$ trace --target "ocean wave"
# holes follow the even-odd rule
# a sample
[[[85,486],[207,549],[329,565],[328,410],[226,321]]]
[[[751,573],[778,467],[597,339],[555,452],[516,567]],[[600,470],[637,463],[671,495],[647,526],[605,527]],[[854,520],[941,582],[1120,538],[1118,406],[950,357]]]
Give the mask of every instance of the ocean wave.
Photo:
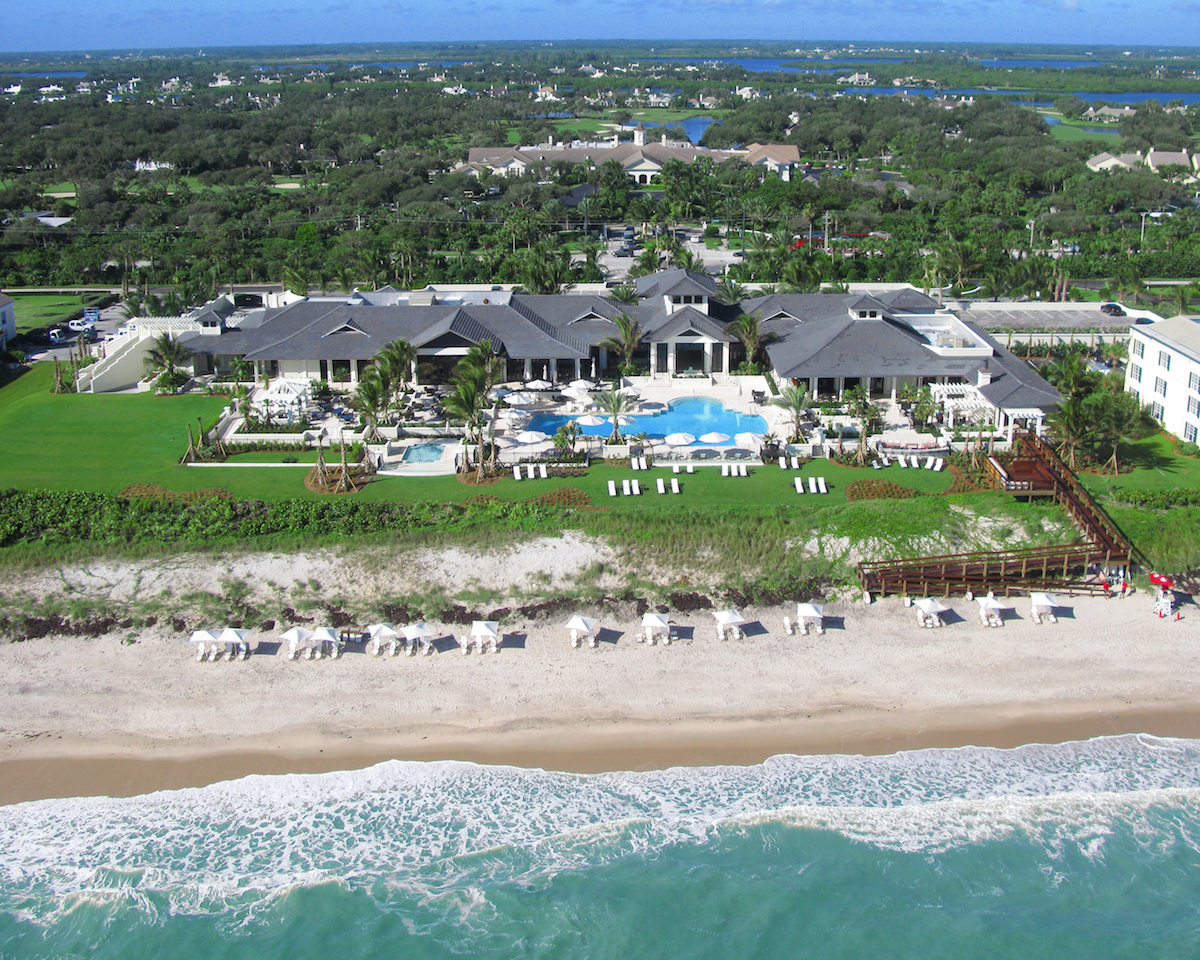
[[[244,913],[297,888],[333,882],[367,890],[381,884],[427,903],[444,899],[469,913],[481,900],[463,894],[497,882],[526,886],[543,885],[563,871],[587,869],[625,859],[653,857],[672,845],[710,845],[747,831],[824,831],[887,849],[932,852],[1020,836],[1039,846],[1051,861],[1066,850],[1100,858],[1115,824],[1126,825],[1147,848],[1194,847],[1200,832],[1200,741],[1131,736],[1004,750],[977,748],[914,751],[881,757],[781,755],[752,767],[719,767],[579,775],[451,762],[424,763],[391,761],[364,770],[316,775],[255,776],[197,789],[163,792],[127,799],[94,798],[44,801],[0,808],[0,910],[47,917],[83,900],[127,903],[146,913]]]

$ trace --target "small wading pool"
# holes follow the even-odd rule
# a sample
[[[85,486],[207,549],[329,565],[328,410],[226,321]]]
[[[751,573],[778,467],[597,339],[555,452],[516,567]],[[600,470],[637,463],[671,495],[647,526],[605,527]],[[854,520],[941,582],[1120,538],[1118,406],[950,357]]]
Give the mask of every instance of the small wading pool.
[[[642,432],[657,439],[678,432],[687,433],[697,437],[713,432],[727,434],[731,439],[721,444],[704,444],[697,441],[696,446],[732,446],[736,435],[740,433],[766,434],[768,427],[765,419],[761,416],[744,414],[729,410],[720,401],[710,398],[699,397],[673,401],[666,410],[634,416],[634,423],[622,428],[623,435],[635,435]],[[539,414],[531,418],[528,429],[553,435],[564,423],[578,416]],[[607,423],[601,426],[579,428],[583,434],[593,436],[609,436],[613,425]],[[595,411],[598,415],[603,416],[603,412]]]
[[[415,444],[407,447],[402,457],[402,462],[409,463],[430,463],[440,461],[447,448],[458,445],[457,440],[434,440]]]

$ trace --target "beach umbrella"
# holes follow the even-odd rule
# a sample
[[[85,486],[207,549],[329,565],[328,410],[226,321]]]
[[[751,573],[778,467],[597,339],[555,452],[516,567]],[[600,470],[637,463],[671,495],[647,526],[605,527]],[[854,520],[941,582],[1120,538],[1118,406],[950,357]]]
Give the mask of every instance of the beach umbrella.
[[[618,388],[617,393],[631,397],[636,397],[640,396],[640,390],[631,385]]]
[[[492,639],[498,638],[499,634],[498,629],[498,621],[478,621],[473,621],[470,636],[479,638]]]
[[[381,640],[394,638],[400,635],[391,624],[383,623],[370,625],[365,630],[372,638]]]
[[[669,434],[664,438],[664,442],[670,445],[678,446],[687,445],[695,442],[696,437],[690,433],[680,432]]]
[[[543,391],[552,389],[553,385],[545,379],[538,379],[528,382],[524,387],[529,390]]]
[[[669,620],[668,615],[652,612],[646,612],[643,616],[641,625],[666,629],[669,628]]]
[[[977,598],[979,605],[982,610],[1001,610],[1007,608],[994,597],[989,595],[985,597]]]
[[[593,636],[598,625],[599,619],[586,617],[579,615],[575,615],[570,618],[566,625],[566,629],[580,631],[585,633],[589,636]]]
[[[606,419],[597,415],[589,414],[576,418],[576,423],[581,426],[587,426],[592,427],[604,425],[607,422]]]
[[[717,432],[710,432],[699,437],[699,440],[704,443],[716,444],[728,441],[731,438],[725,434]]]
[[[734,437],[736,444],[750,446],[760,444],[762,440],[762,435],[744,432],[738,434]]]
[[[925,614],[930,615],[934,615],[949,611],[949,608],[935,598],[923,598],[915,601],[914,605]]]
[[[574,400],[591,400],[591,395],[586,389],[569,387],[563,391],[563,395],[568,398]]]
[[[594,382],[584,379],[578,379],[571,382],[568,386],[573,389],[577,389],[585,391],[595,389],[596,385]]]
[[[608,421],[620,426],[627,426],[636,423],[636,418],[631,416],[623,415],[618,415],[618,416],[608,418]]]
[[[727,610],[715,611],[712,614],[720,626],[729,626],[746,622],[739,612],[733,609],[725,609]]]
[[[821,605],[809,603],[797,603],[797,618],[814,618],[819,619],[823,618],[823,611]]]
[[[218,636],[217,631],[207,630],[198,630],[193,631],[187,642],[192,642],[202,644],[217,642]]]
[[[338,644],[338,636],[334,628],[328,627],[318,627],[310,635],[311,640],[318,643],[327,642]]]
[[[410,642],[424,638],[431,637],[433,632],[424,621],[418,623],[404,626],[402,630],[405,639]]]
[[[537,398],[526,392],[518,392],[507,395],[504,400],[509,404],[519,406],[529,405],[537,402]]]
[[[532,444],[542,442],[548,439],[548,434],[538,431],[528,430],[520,433],[516,436],[516,440],[522,444]]]
[[[294,642],[298,644],[307,640],[311,635],[311,631],[306,628],[297,626],[290,629],[280,635],[279,639],[284,642],[290,643]]]
[[[217,643],[232,644],[241,644],[247,631],[233,628],[225,628],[217,638]]]
[[[1056,596],[1048,593],[1033,593],[1030,598],[1032,607],[1052,608],[1061,606]]]

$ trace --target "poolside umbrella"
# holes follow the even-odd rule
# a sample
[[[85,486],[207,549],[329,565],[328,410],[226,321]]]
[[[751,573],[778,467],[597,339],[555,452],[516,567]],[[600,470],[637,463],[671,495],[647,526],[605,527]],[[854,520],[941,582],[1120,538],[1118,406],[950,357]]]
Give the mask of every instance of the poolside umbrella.
[[[636,397],[640,396],[640,391],[635,387],[631,385],[627,385],[617,390],[617,393],[631,397]]]
[[[573,389],[577,389],[586,391],[595,389],[596,384],[591,381],[584,379],[578,379],[571,382],[568,386]]]
[[[569,387],[563,391],[563,395],[568,398],[574,400],[591,400],[591,395],[586,389],[573,387]]]
[[[587,426],[592,427],[604,425],[607,422],[606,419],[597,415],[589,414],[576,418],[576,423],[581,426]]]
[[[549,382],[543,379],[539,379],[528,382],[524,387],[529,390],[542,391],[551,389],[553,385]]]
[[[710,432],[699,437],[699,440],[704,443],[714,444],[723,443],[731,439],[728,435],[717,432]]]
[[[939,614],[943,612],[948,612],[950,609],[935,598],[923,598],[915,601],[914,605],[925,614],[931,616]]]
[[[608,418],[610,422],[620,426],[627,426],[636,423],[636,418],[631,416],[623,415],[618,415],[618,416]]]
[[[726,627],[746,622],[739,612],[733,609],[725,609],[727,610],[716,611],[712,614],[720,626]]]
[[[670,445],[679,446],[687,445],[695,442],[696,438],[694,435],[683,432],[669,434],[664,438],[664,442]]]
[[[526,392],[518,392],[507,395],[504,400],[509,404],[519,406],[529,405],[537,402],[537,398]]]
[[[758,434],[745,432],[737,434],[734,438],[735,442],[740,445],[747,445],[747,446],[760,444],[762,440],[762,436]]]
[[[528,419],[532,416],[528,411],[512,408],[502,409],[497,418],[499,420],[523,420]]]
[[[516,436],[516,440],[522,444],[532,444],[542,442],[548,439],[548,434],[538,431],[528,430],[522,432]]]

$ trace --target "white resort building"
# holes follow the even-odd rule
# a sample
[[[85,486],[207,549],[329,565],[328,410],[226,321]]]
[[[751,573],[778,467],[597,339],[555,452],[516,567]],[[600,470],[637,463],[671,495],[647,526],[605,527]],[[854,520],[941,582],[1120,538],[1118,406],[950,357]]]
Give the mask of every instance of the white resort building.
[[[1200,435],[1200,316],[1182,315],[1170,319],[1132,326],[1130,332],[1126,390],[1137,394],[1143,405],[1148,405],[1155,419],[1161,422],[1166,430],[1183,440],[1195,443]]]

